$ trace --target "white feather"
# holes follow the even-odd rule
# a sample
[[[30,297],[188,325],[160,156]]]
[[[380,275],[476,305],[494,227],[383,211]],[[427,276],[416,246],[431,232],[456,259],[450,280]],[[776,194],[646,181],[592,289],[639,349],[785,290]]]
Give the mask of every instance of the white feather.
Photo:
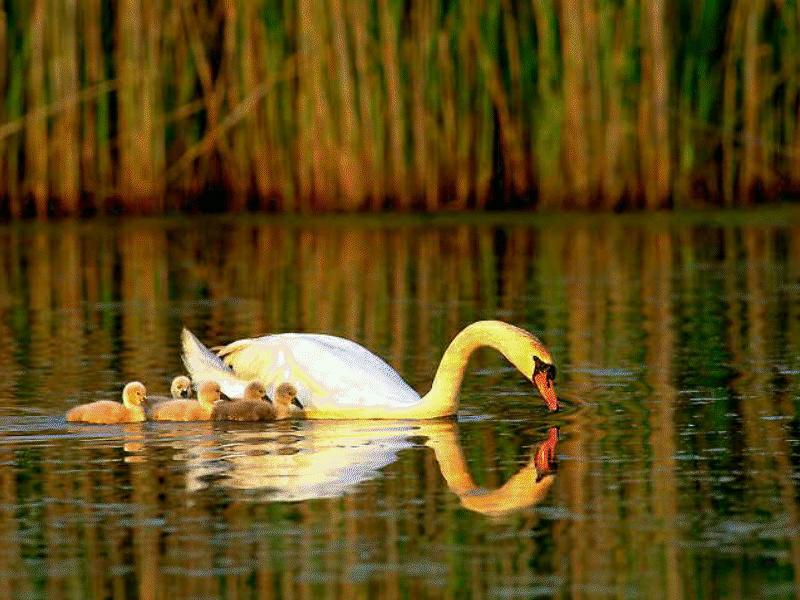
[[[231,369],[225,365],[221,359],[207,348],[188,330],[184,328],[182,334],[183,362],[191,376],[192,381],[196,389],[204,381],[212,380],[218,383],[226,395],[232,398],[243,398],[245,388],[250,381],[235,375]]]
[[[307,407],[320,409],[342,407],[398,408],[412,406],[420,401],[420,396],[383,360],[355,342],[329,335],[286,333],[236,341],[220,350],[221,359],[207,348],[188,330],[183,329],[183,361],[193,380],[216,379],[225,394],[239,393],[250,380],[257,379],[264,383],[270,396],[279,383],[288,382],[297,387],[299,400]]]

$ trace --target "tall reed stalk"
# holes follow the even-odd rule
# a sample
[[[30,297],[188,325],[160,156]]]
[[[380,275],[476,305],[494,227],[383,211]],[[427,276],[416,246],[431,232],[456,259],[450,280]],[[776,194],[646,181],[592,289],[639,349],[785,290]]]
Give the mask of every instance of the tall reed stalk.
[[[0,2],[0,213],[8,216],[78,214],[116,210],[151,213],[179,209],[310,211],[415,210],[434,211],[510,207],[604,209],[746,204],[800,189],[800,1],[641,0],[488,0],[483,3],[444,3],[439,0],[398,1],[232,0],[219,4],[192,0],[123,0],[117,3],[34,0],[4,0]]]

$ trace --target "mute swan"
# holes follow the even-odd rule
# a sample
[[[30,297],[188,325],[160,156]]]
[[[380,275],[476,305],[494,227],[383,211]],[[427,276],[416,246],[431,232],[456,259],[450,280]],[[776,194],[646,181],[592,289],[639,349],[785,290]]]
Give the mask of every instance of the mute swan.
[[[213,420],[248,421],[281,420],[292,416],[292,407],[297,407],[302,411],[302,406],[296,398],[297,390],[290,384],[284,383],[277,387],[274,400],[269,401],[265,386],[259,382],[251,382],[244,390],[244,399],[219,402],[215,404],[212,416]]]
[[[173,378],[170,388],[170,396],[148,396],[148,405],[152,408],[155,404],[176,399],[190,399],[192,395],[192,386],[191,381],[186,375],[181,375]]]
[[[355,342],[330,335],[289,333],[239,340],[219,348],[217,356],[184,327],[182,335],[183,360],[193,380],[213,379],[220,382],[227,395],[239,397],[248,380],[257,379],[264,382],[269,390],[278,382],[289,381],[295,385],[307,419],[364,418],[423,419],[454,415],[458,407],[458,394],[470,354],[479,347],[488,346],[500,351],[524,376],[535,384],[550,410],[558,410],[558,402],[553,383],[556,372],[549,350],[534,336],[525,330],[500,321],[481,321],[469,325],[454,338],[443,355],[429,392],[421,397],[383,360]]]
[[[154,407],[150,415],[151,420],[164,421],[205,421],[211,419],[214,403],[221,398],[221,390],[219,384],[214,381],[204,381],[198,388],[198,401],[182,399],[165,401]]]
[[[145,414],[143,405],[147,400],[145,386],[139,382],[130,382],[124,388],[122,394],[123,403],[105,400],[98,401],[73,407],[66,414],[66,421],[71,422],[81,422],[98,424],[128,423],[145,421]]]

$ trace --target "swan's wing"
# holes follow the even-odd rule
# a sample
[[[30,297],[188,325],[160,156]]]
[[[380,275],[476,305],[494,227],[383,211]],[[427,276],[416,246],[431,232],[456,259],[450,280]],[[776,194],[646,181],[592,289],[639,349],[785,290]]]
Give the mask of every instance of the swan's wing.
[[[260,338],[247,339],[243,339],[232,342],[222,347],[212,348],[223,361],[225,365],[233,369],[241,377],[254,379],[258,377],[265,364],[270,364],[275,360],[275,356],[272,356],[266,347],[263,352],[257,353],[249,351],[254,344],[273,336],[265,336]]]
[[[218,382],[227,396],[233,398],[243,398],[245,388],[251,379],[237,376],[221,359],[202,344],[189,330],[184,328],[182,334],[183,361],[196,387],[203,381],[209,380]]]
[[[327,335],[287,333],[233,342],[219,351],[226,364],[238,377],[261,379],[267,386],[269,391],[284,380],[298,387],[298,398],[308,409],[368,407],[405,407],[419,402],[420,397],[387,363],[355,342]]]

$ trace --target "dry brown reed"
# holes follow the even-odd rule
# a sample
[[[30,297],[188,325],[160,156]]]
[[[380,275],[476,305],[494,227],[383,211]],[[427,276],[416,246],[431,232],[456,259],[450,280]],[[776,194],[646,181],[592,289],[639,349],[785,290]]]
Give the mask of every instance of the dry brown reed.
[[[277,3],[237,0],[217,4],[188,0],[59,3],[42,0],[7,0],[0,5],[0,210],[10,217],[121,211],[155,213],[178,209],[305,211],[461,210],[515,206],[598,209],[744,204],[800,190],[800,14],[796,2],[655,0],[651,2],[491,0],[485,3],[401,2],[391,0],[320,3],[316,0]]]

